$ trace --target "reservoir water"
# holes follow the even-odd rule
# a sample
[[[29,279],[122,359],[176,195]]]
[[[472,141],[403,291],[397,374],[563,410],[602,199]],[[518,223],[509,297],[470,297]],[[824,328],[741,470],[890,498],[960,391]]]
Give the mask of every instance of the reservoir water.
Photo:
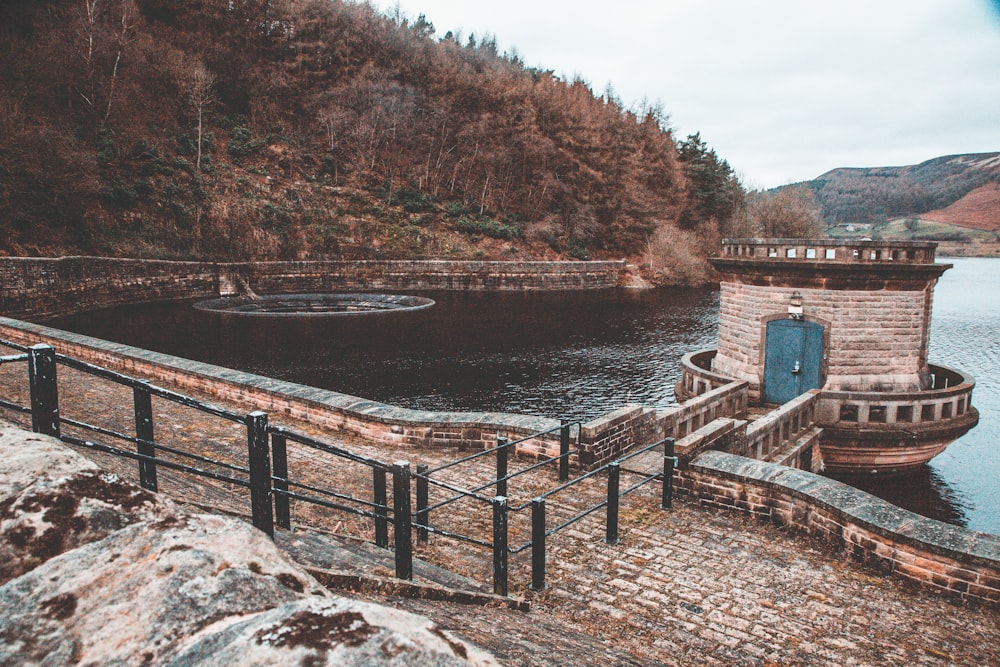
[[[674,403],[673,386],[680,376],[680,357],[687,352],[715,347],[718,322],[718,290],[702,289],[613,290],[552,293],[422,292],[438,303],[426,310],[344,318],[248,318],[196,310],[189,301],[139,305],[90,312],[49,322],[52,326],[171,354],[408,407],[433,410],[489,410],[588,420],[631,402],[663,407]],[[908,509],[974,529],[1000,533],[1000,259],[939,259],[956,265],[942,277],[935,292],[930,362],[956,367],[973,374],[977,382],[972,403],[980,410],[981,424],[916,473],[897,478],[845,480]]]

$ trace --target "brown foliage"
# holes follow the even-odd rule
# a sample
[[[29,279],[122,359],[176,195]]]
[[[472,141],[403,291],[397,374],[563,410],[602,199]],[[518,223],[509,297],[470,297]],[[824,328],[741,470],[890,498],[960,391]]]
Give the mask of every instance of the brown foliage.
[[[0,32],[0,100],[15,122],[4,129],[0,169],[13,176],[0,185],[0,216],[14,226],[7,251],[34,234],[36,224],[89,231],[81,234],[63,233],[51,246],[99,252],[211,257],[295,257],[336,252],[364,243],[365,252],[450,252],[478,245],[488,252],[619,256],[644,252],[650,235],[676,225],[683,210],[690,225],[701,226],[700,209],[684,208],[692,189],[661,111],[654,108],[626,109],[611,95],[597,98],[583,81],[563,81],[550,72],[525,68],[516,58],[498,54],[493,40],[435,39],[430,24],[380,16],[370,5],[316,0],[242,0],[232,3],[203,0],[45,0],[8,7],[9,28]],[[706,228],[679,242],[699,244],[711,235]],[[374,218],[363,230],[351,220]]]

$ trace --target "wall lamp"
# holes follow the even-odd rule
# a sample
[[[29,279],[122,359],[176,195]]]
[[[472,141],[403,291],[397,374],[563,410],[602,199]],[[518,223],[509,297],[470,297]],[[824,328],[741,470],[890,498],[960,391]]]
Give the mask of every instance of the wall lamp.
[[[800,292],[796,291],[792,293],[789,301],[788,312],[790,319],[799,320],[803,319],[804,315],[802,296]]]

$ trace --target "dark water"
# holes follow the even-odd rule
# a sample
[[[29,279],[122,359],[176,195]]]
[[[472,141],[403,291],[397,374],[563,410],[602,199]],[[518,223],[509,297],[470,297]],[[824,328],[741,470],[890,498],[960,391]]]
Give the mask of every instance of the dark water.
[[[682,354],[716,346],[718,320],[718,291],[665,289],[636,292],[615,290],[560,293],[492,293],[420,292],[437,300],[437,305],[425,311],[345,318],[259,319],[195,311],[188,303],[153,304],[96,311],[50,322],[53,326],[176,355],[413,408],[437,410],[492,410],[589,420],[632,401],[661,407],[672,404]],[[1000,322],[1000,259],[956,259],[936,289],[931,346],[931,362],[961,368],[977,377],[973,403],[981,412],[981,424],[918,472],[903,477],[851,482],[906,508],[953,523],[1000,534]]]

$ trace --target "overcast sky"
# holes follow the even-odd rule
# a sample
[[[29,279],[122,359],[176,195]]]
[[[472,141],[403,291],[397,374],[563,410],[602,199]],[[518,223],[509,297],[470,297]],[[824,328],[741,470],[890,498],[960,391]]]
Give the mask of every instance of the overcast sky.
[[[527,65],[550,69],[565,77],[582,76],[599,96],[609,83],[623,103],[661,102],[678,137],[697,132],[729,162],[749,187],[770,187],[813,178],[832,168],[913,164],[946,154],[1000,151],[1000,0],[842,0],[833,3],[804,0],[618,0],[612,3],[577,0],[377,0],[375,6],[386,9],[396,6],[413,19],[423,12],[441,37],[448,31],[495,35],[500,51],[516,50]]]

